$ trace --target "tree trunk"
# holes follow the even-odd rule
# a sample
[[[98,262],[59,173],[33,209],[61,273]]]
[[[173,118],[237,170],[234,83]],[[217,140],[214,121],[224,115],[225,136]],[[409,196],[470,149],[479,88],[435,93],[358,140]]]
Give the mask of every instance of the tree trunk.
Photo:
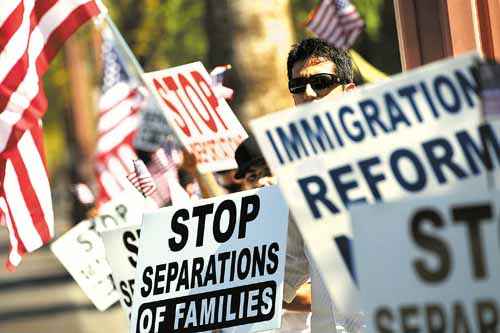
[[[289,0],[258,1],[248,0],[206,0],[206,28],[209,48],[208,61],[209,66],[226,63],[232,64],[233,68],[229,75],[227,85],[235,90],[235,100],[231,103],[233,109],[246,126],[249,120],[293,105],[292,100],[287,88],[286,63],[287,54],[294,40]]]
[[[94,110],[91,106],[91,93],[90,95],[91,84],[86,61],[88,56],[82,43],[76,36],[66,42],[65,47],[65,58],[69,76],[69,82],[71,94],[71,106],[65,114],[66,122],[65,127],[66,133],[67,147],[69,151],[70,161],[70,186],[79,183],[84,183],[90,186],[93,178],[93,156],[95,148],[95,114]],[[86,218],[88,207],[82,205],[76,198],[73,193],[71,216],[74,224]]]

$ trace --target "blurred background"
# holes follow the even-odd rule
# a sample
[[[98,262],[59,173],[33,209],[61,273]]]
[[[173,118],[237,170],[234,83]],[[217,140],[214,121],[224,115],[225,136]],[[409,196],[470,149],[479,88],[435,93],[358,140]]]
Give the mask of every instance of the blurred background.
[[[229,104],[246,127],[250,119],[291,106],[292,100],[287,89],[286,70],[286,56],[292,44],[309,35],[304,26],[309,12],[319,3],[315,0],[278,0],[266,1],[244,0],[106,0],[106,4],[115,23],[146,72],[162,69],[201,60],[208,70],[217,65],[232,64],[232,70],[226,75],[224,84],[236,92]],[[71,183],[84,182],[95,188],[93,165],[96,137],[96,117],[102,77],[101,42],[100,35],[93,24],[87,24],[67,42],[44,77],[45,89],[50,106],[44,120],[44,133],[56,220],[56,238],[86,216],[71,191]],[[15,273],[9,273],[3,266],[0,270],[0,333],[32,332],[127,332],[126,319],[118,304],[102,314],[97,311],[48,248],[44,247],[32,254],[27,255]],[[365,23],[365,28],[352,48],[378,70],[389,75],[400,72],[401,68],[393,0],[354,0],[353,2]],[[8,251],[8,233],[2,228],[0,232],[0,261],[4,262]]]

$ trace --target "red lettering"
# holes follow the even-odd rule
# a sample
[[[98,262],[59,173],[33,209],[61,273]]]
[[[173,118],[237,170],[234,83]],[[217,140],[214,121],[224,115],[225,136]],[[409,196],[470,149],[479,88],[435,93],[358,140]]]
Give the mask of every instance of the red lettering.
[[[200,89],[203,94],[210,105],[212,109],[223,126],[226,130],[228,129],[225,123],[222,118],[219,114],[217,110],[218,106],[219,106],[217,98],[214,93],[210,86],[199,72],[195,71],[191,71],[191,75]]]
[[[203,121],[209,129],[216,133],[217,131],[217,126],[214,119],[211,114],[204,102],[189,81],[184,75],[180,74],[179,73],[178,78],[183,90],[184,90],[192,106],[196,111],[198,115]],[[189,91],[193,91],[200,102],[203,106],[206,112],[207,118],[206,120],[193,102],[190,95]]]
[[[167,85],[168,89],[174,92],[178,99],[181,103],[184,109],[188,114],[191,119],[192,122],[195,126],[200,134],[201,134],[201,130],[198,125],[195,121],[189,109],[187,109],[182,99],[179,95],[178,91],[178,87],[173,78],[169,76],[163,78],[164,83]]]
[[[174,113],[175,117],[175,122],[184,133],[186,136],[190,137],[191,135],[189,128],[186,123],[184,119],[180,113],[172,103],[167,99],[166,94],[167,96],[165,89],[157,79],[153,79],[153,83],[161,98],[168,108],[170,110]]]

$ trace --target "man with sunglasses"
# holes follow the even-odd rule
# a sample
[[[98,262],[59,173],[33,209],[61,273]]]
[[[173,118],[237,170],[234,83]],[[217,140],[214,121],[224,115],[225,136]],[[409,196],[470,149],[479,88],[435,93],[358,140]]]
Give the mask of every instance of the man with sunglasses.
[[[353,81],[353,68],[352,61],[347,50],[338,49],[331,46],[325,41],[317,38],[308,38],[293,46],[289,53],[287,62],[288,86],[293,98],[295,105],[300,105],[305,103],[328,99],[334,100],[344,93],[355,88]],[[312,314],[311,323],[312,332],[358,332],[362,323],[358,318],[346,318],[336,312],[317,270],[309,259],[309,253],[295,222],[290,218],[288,230],[287,257],[285,272],[284,301],[289,302],[295,302],[296,294],[307,280],[311,280],[311,310]],[[302,295],[301,299],[308,299]]]

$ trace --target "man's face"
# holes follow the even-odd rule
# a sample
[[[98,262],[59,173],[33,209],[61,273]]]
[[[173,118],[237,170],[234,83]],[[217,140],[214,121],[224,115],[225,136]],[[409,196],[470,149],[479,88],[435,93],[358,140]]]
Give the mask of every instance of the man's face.
[[[292,68],[292,79],[299,78],[309,78],[317,74],[336,74],[336,67],[333,62],[324,58],[311,58],[299,61],[294,64]],[[304,92],[300,93],[292,94],[295,105],[299,105],[308,102],[321,99],[334,99],[344,92],[352,89],[356,86],[352,83],[347,84],[334,84],[324,89],[320,89],[314,90],[311,84],[307,84]]]
[[[248,190],[276,184],[276,178],[272,176],[269,168],[264,164],[261,165],[253,166],[249,168],[244,177],[242,181],[242,190]]]

